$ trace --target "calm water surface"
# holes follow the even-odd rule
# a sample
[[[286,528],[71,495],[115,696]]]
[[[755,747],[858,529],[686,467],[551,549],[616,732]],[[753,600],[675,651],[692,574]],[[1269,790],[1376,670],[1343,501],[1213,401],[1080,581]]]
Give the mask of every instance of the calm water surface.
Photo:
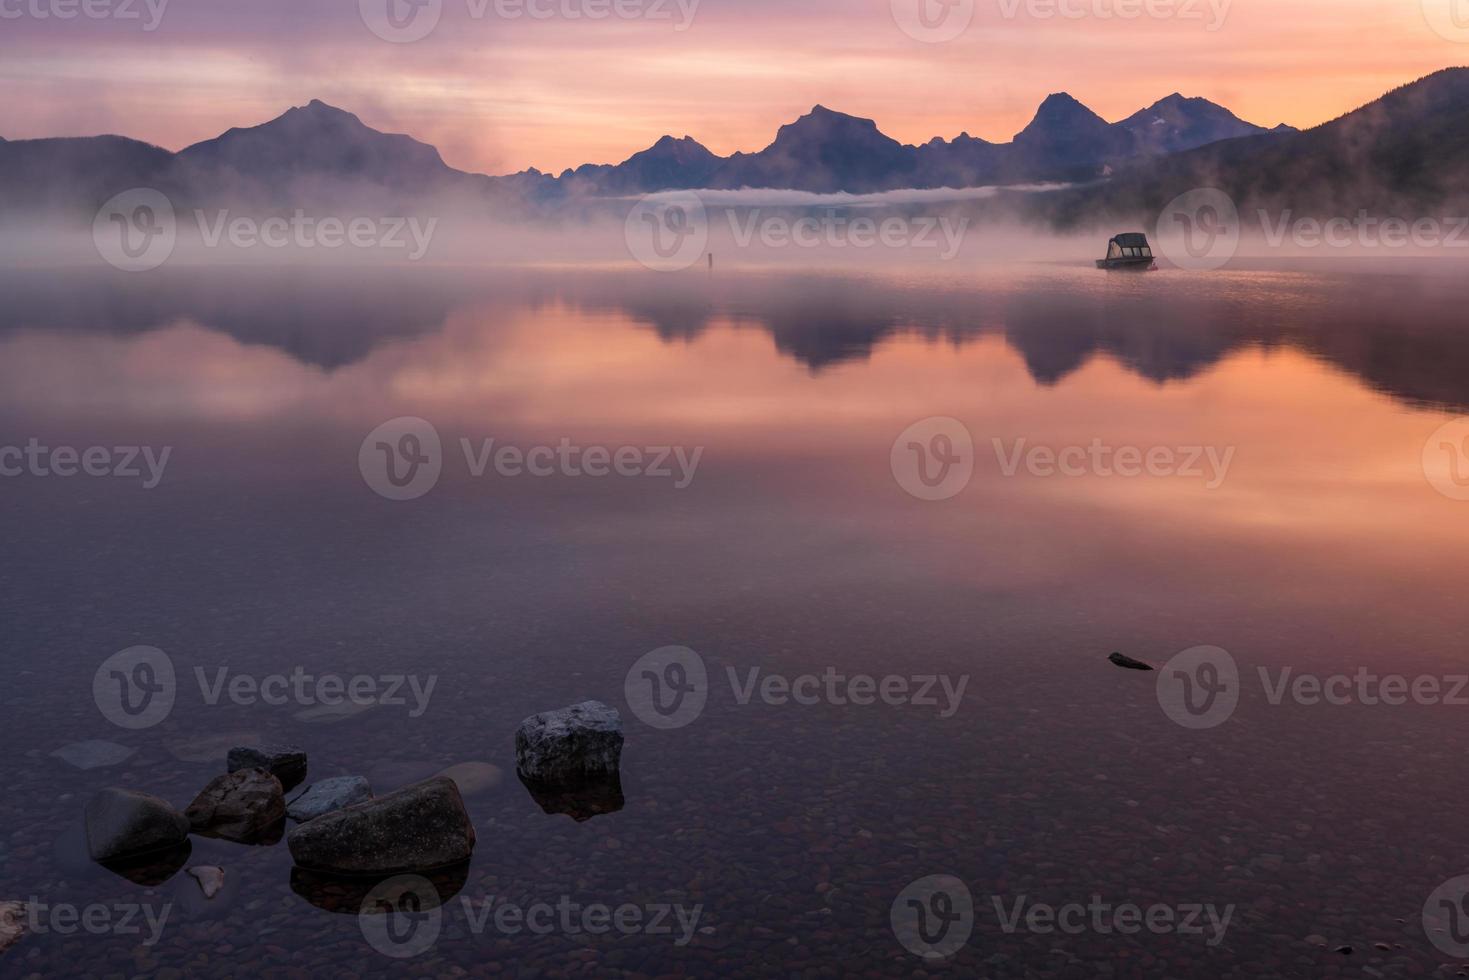
[[[1036,266],[959,276],[836,273],[661,276],[613,270],[320,272],[185,270],[138,278],[48,270],[6,274],[0,318],[0,444],[172,448],[162,481],[25,475],[0,481],[6,792],[0,796],[0,899],[171,910],[160,937],[42,931],[0,960],[5,976],[570,976],[1417,977],[1461,969],[1426,937],[1420,914],[1434,888],[1469,869],[1463,744],[1469,705],[1272,704],[1257,672],[1464,674],[1469,505],[1440,494],[1425,475],[1424,443],[1469,405],[1468,287],[1458,278],[1305,267],[1127,276]],[[379,794],[463,761],[500,765],[508,778],[467,801],[479,835],[472,867],[447,885],[439,941],[414,959],[389,960],[365,940],[351,889],[294,876],[285,845],[249,848],[196,838],[187,865],[222,865],[229,884],[209,903],[186,872],[144,885],[91,864],[76,837],[85,800],[109,784],[144,790],[184,807],[216,772],[231,741],[293,741],[310,751],[312,775],[368,774]],[[594,697],[620,708],[627,729],[622,808],[582,822],[544,812],[514,777],[513,732],[526,715]],[[292,674],[436,677],[426,712],[390,705],[331,724],[298,720],[301,704],[209,703],[195,676]],[[676,447],[703,452],[687,488],[656,477],[474,476],[460,444]],[[742,702],[727,677],[750,672],[969,677],[957,707]],[[694,936],[476,931],[461,901],[703,906]],[[1007,932],[995,905],[1087,902],[1234,906],[1224,935]],[[1242,672],[1238,709],[1216,728],[1189,730],[1160,708],[1154,676],[1111,667],[1112,650],[1161,664],[1200,644],[1227,649]],[[1005,473],[1014,449],[1093,445],[1231,451],[1222,476]],[[160,725],[133,732],[109,723],[91,694],[94,673],[111,654],[140,643],[165,650],[180,675],[176,705]],[[960,878],[974,896],[973,936],[952,959],[924,962],[895,938],[889,912],[905,886],[933,874]],[[638,657],[670,644],[698,651],[711,676],[703,715],[674,731],[645,725],[627,705],[623,683]],[[358,452],[373,428],[404,415],[428,420],[444,442],[442,477],[424,497],[395,502],[372,492]],[[895,478],[890,454],[901,431],[930,416],[958,419],[975,440],[973,479],[949,500],[920,501]],[[77,772],[49,753],[88,738],[137,749],[118,766]]]

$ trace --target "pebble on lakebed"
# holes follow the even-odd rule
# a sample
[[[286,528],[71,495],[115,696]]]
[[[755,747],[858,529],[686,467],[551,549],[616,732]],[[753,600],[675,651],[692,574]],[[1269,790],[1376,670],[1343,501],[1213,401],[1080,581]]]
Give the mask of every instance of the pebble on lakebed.
[[[216,866],[196,866],[188,869],[187,873],[197,881],[206,900],[212,900],[223,887],[225,879],[225,870]]]

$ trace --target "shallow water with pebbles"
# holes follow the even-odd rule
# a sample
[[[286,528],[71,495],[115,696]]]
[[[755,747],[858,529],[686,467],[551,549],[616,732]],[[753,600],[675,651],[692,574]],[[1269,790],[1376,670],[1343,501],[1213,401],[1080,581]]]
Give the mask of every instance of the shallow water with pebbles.
[[[1410,303],[1395,279],[1280,270],[1119,280],[1044,268],[959,279],[758,275],[715,278],[529,274],[507,281],[419,271],[380,283],[272,279],[201,286],[33,280],[0,319],[0,405],[18,432],[55,443],[174,446],[157,488],[29,476],[6,481],[0,517],[6,791],[0,798],[0,898],[107,913],[105,928],[72,928],[44,916],[0,961],[5,976],[588,976],[1390,977],[1453,976],[1467,965],[1425,933],[1424,902],[1465,867],[1458,714],[1453,705],[1272,704],[1257,671],[1462,673],[1463,503],[1437,491],[1421,460],[1429,435],[1469,404],[1452,316],[1456,286],[1428,283]],[[403,960],[383,954],[363,931],[363,885],[294,874],[285,844],[252,847],[196,837],[176,873],[142,885],[88,861],[77,822],[91,793],[118,784],[185,805],[220,771],[229,746],[258,739],[306,749],[311,780],[361,774],[380,794],[464,763],[478,845],[469,867],[432,876],[441,898],[435,941]],[[525,716],[593,698],[618,708],[626,733],[620,793],[578,814],[550,813],[514,775],[514,733]],[[705,447],[698,473],[685,490],[648,478],[478,477],[452,459],[458,437],[512,443]],[[1235,462],[1218,488],[1178,478],[1005,475],[988,446],[1021,437],[1040,445],[1235,446]],[[919,704],[746,697],[726,678],[765,674],[969,677],[952,713]],[[1092,902],[1234,908],[1224,935],[1006,927],[1010,909]],[[360,709],[209,693],[220,668],[258,681],[300,668],[314,676],[437,679],[430,697]],[[430,421],[446,446],[438,483],[415,500],[384,499],[358,469],[360,442],[382,422],[407,415]],[[165,652],[178,680],[167,717],[134,731],[112,723],[93,698],[94,675],[109,656],[142,644]],[[946,500],[919,499],[892,466],[895,437],[925,417],[957,418],[974,436],[973,474]],[[911,883],[936,874],[958,879],[971,894],[970,938],[947,959],[921,960],[893,933],[893,904]],[[1156,693],[1170,657],[1203,644],[1229,651],[1239,670],[1238,706],[1209,728],[1178,725]],[[669,727],[646,723],[625,697],[635,663],[670,644],[695,652],[706,669],[703,707]],[[645,929],[507,929],[478,916],[485,905],[699,911],[691,937]],[[137,750],[112,764],[80,771],[51,753],[89,739]],[[212,900],[185,867],[225,869]],[[105,319],[63,302],[67,290],[113,312]],[[1113,650],[1165,669],[1119,670]],[[168,914],[152,944],[142,909]]]

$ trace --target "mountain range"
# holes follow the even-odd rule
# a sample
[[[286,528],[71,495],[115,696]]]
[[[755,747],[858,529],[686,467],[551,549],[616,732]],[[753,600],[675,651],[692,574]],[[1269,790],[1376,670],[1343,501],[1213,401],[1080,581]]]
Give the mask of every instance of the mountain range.
[[[690,137],[667,137],[618,165],[588,165],[563,173],[557,181],[573,192],[632,193],[691,188],[732,189],[747,187],[862,193],[908,188],[965,187],[1098,176],[1103,167],[1138,157],[1172,153],[1226,139],[1269,132],[1206,100],[1172,95],[1118,123],[1109,123],[1066,93],[1048,96],[1031,123],[1008,144],[992,143],[963,133],[951,141],[936,138],[919,146],[904,145],[882,133],[875,122],[819,106],[779,130],[773,143],[758,152],[719,157]]]
[[[585,165],[553,176],[533,169],[498,178],[448,167],[436,149],[411,137],[372,130],[353,114],[315,100],[259,126],[235,129],[175,153],[121,136],[0,141],[0,217],[33,212],[68,212],[88,221],[104,201],[123,190],[143,186],[160,189],[182,205],[328,206],[365,199],[386,208],[445,194],[455,194],[456,212],[530,216],[570,202],[675,189],[775,188],[816,192],[870,193],[908,188],[955,188],[1048,182],[1072,183],[1072,189],[1035,197],[1038,216],[1053,224],[1075,223],[1090,215],[1156,214],[1157,205],[1194,186],[1220,186],[1241,201],[1293,193],[1327,207],[1330,201],[1439,201],[1464,192],[1469,159],[1469,68],[1438,72],[1312,131],[1260,127],[1207,100],[1173,94],[1118,122],[1108,122],[1064,92],[1046,97],[1031,122],[1006,144],[964,135],[910,146],[886,136],[875,122],[820,106],[779,129],[772,143],[758,151],[720,157],[689,136],[663,138],[619,164]]]

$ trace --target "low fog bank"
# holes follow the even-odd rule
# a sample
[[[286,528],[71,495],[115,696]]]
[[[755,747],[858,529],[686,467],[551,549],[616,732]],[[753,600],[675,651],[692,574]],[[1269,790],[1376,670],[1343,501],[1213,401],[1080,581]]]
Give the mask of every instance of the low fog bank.
[[[636,198],[588,198],[532,213],[500,214],[454,195],[391,204],[341,198],[331,207],[262,207],[245,201],[223,206],[177,206],[155,195],[114,202],[83,219],[75,214],[10,215],[0,226],[0,262],[8,266],[95,265],[143,273],[163,266],[299,265],[308,266],[607,266],[668,272],[753,268],[814,269],[838,267],[916,269],[958,273],[1013,263],[1051,263],[1088,268],[1105,254],[1112,234],[1145,232],[1161,267],[1204,272],[1281,259],[1310,264],[1349,261],[1431,273],[1469,258],[1469,209],[1376,213],[1364,208],[1321,213],[1240,205],[1216,191],[1199,191],[1150,213],[1111,214],[1060,227],[1045,215],[1081,188],[1034,187],[951,191],[898,191],[864,195],[771,191],[671,192]]]

